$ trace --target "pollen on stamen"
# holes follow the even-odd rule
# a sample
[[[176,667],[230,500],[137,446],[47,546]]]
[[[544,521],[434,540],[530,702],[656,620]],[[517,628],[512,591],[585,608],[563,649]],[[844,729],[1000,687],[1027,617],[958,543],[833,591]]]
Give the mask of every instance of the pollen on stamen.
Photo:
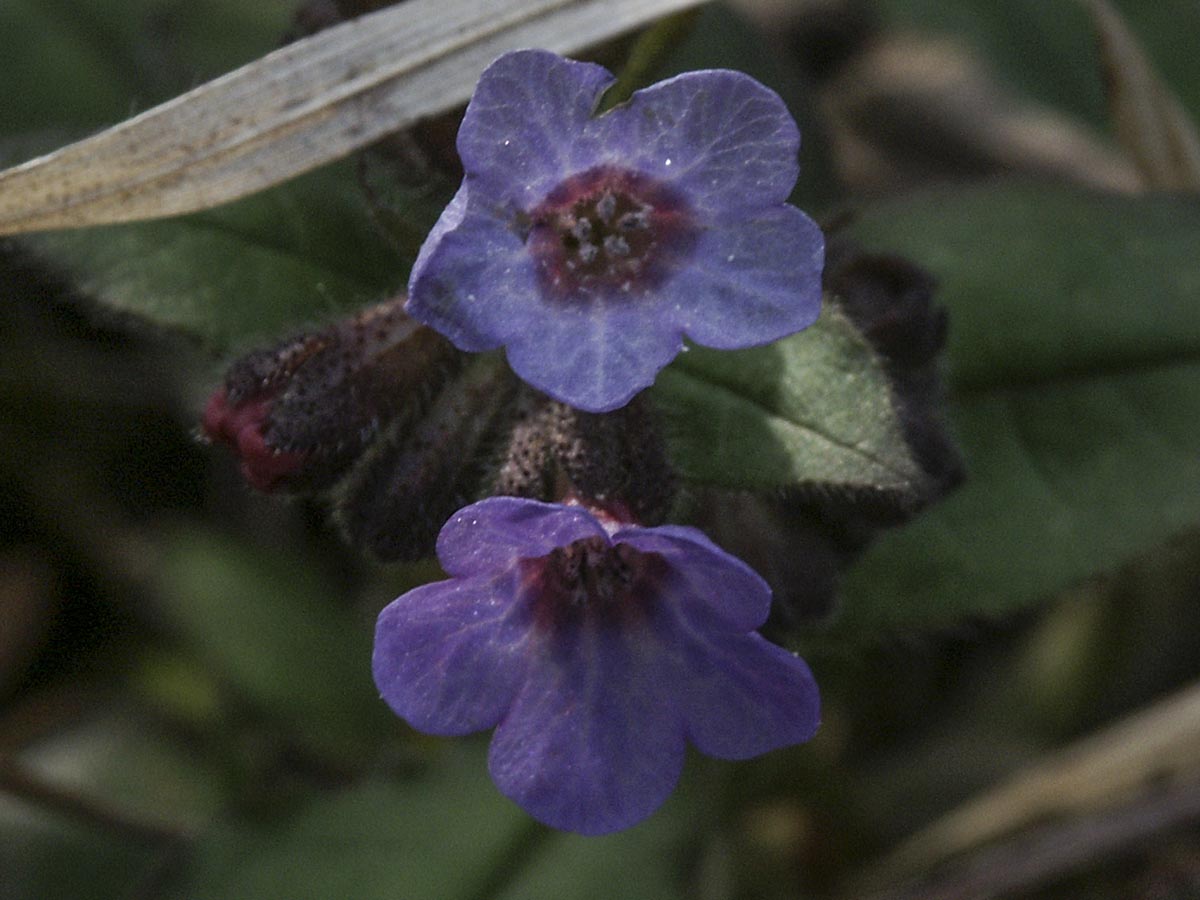
[[[606,224],[611,221],[617,206],[617,199],[611,191],[605,191],[595,206],[597,215],[601,222]]]
[[[604,238],[604,250],[611,256],[623,257],[630,255],[631,251],[629,243],[622,237],[618,235],[610,235]]]

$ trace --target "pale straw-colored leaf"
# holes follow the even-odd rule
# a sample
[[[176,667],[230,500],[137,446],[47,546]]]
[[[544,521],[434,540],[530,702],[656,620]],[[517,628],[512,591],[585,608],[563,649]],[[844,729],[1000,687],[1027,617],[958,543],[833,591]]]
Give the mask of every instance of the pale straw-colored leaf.
[[[900,873],[928,870],[948,859],[1042,821],[1075,814],[1103,810],[1122,803],[1166,780],[1186,782],[1200,778],[1200,684],[1196,684],[1135,714],[1018,773],[1008,781],[972,799],[909,838],[877,867],[867,880],[884,882]]]
[[[579,50],[665,15],[700,4],[699,0],[410,0],[305,38],[94,136],[0,173],[0,234],[86,226],[167,216],[208,208],[254,193],[344,156],[390,132],[465,102],[483,68],[501,53],[523,47],[539,47],[565,53]]]
[[[1105,0],[1086,0],[1096,25],[1111,117],[1118,141],[1137,166],[1147,188],[1192,191],[1200,190],[1200,135],[1193,120],[1156,71],[1141,45],[1114,6]]]
[[[845,65],[821,90],[822,110],[842,179],[855,190],[867,193],[886,193],[927,183],[933,177],[983,177],[1000,174],[1029,175],[1125,193],[1141,190],[1139,175],[1132,163],[1064,113],[1011,93],[987,68],[980,58],[952,41],[904,32],[882,36]]]

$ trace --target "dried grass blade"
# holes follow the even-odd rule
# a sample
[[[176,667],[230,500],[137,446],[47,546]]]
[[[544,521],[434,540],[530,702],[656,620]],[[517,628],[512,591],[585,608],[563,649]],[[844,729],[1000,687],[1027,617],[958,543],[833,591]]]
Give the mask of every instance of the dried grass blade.
[[[168,216],[208,208],[254,193],[344,156],[390,132],[465,102],[481,70],[500,53],[521,47],[541,47],[565,53],[602,41],[669,13],[698,5],[702,0],[410,0],[300,40],[94,136],[0,173],[0,234],[79,227]]]
[[[1096,25],[1111,117],[1118,141],[1138,167],[1146,187],[1153,189],[1200,191],[1200,139],[1195,124],[1179,101],[1155,70],[1144,50],[1119,13],[1107,0],[1090,0],[1087,4]]]

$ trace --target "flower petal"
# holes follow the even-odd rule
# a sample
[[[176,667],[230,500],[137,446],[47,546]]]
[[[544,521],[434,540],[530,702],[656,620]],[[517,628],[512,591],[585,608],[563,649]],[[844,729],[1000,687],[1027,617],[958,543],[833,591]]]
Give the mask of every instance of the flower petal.
[[[786,201],[798,177],[799,130],[781,98],[773,91],[743,73],[723,69],[684,73],[635,93],[628,103],[589,123],[589,131],[601,132],[611,158],[674,186],[698,210],[718,219]]]
[[[523,50],[502,55],[483,72],[467,109],[457,139],[459,154],[472,189],[496,204],[526,210],[539,203],[562,178],[576,170],[574,160],[585,124],[589,121],[604,90],[615,78],[600,65],[564,59],[545,50]]]
[[[449,574],[461,577],[493,574],[508,568],[519,558],[537,558],[547,555],[554,549],[588,537],[608,538],[600,523],[584,508],[543,502],[524,498],[500,496],[488,498],[461,509],[443,527],[437,540],[437,555],[444,570]]]
[[[664,324],[660,297],[593,296],[580,305],[558,304],[551,315],[541,316],[522,333],[512,335],[507,348],[508,360],[515,373],[534,387],[567,404],[589,412],[607,412],[624,406],[635,394],[652,384],[658,372],[678,354],[683,346],[681,330]]]
[[[819,694],[814,678],[804,661],[754,633],[733,635],[708,631],[689,622],[686,597],[679,597],[679,604],[658,607],[664,621],[659,626],[664,635],[673,635],[675,676],[670,678],[684,715],[687,737],[701,753],[721,759],[745,759],[811,739],[820,722]]]
[[[476,352],[498,348],[533,315],[531,299],[540,296],[540,287],[531,258],[519,236],[505,222],[483,212],[473,201],[466,201],[461,211],[446,210],[441,219],[456,218],[458,223],[439,232],[437,225],[423,246],[410,277],[406,310],[412,317],[437,330],[463,351]]]
[[[688,262],[662,290],[677,311],[675,320],[688,336],[701,345],[722,349],[758,346],[784,337],[810,326],[819,316],[822,296],[821,281],[825,244],[819,227],[799,209],[779,205],[750,219],[703,232]]]
[[[418,255],[413,265],[410,280],[427,266],[429,258],[444,236],[458,227],[464,218],[468,201],[468,185],[464,181],[437,220],[419,249]]]
[[[492,727],[505,713],[524,678],[527,662],[524,646],[529,634],[531,612],[526,604],[517,601],[516,575],[510,571],[492,579],[451,580],[420,586],[387,605],[377,620],[372,672],[382,695],[393,710],[417,729],[431,734],[460,735]]]
[[[652,528],[633,527],[614,533],[612,542],[626,544],[642,552],[660,554],[670,566],[663,578],[664,590],[692,609],[695,619],[702,609],[712,628],[737,633],[759,628],[766,620],[770,610],[771,588],[752,568],[716,545],[699,530],[685,526],[664,525]]]
[[[592,626],[554,632],[535,656],[535,667],[510,711],[495,732],[489,755],[491,775],[500,790],[540,821],[557,828],[595,836],[631,826],[654,812],[672,791],[683,767],[685,744],[678,709],[664,697],[655,669],[656,649],[642,641],[649,634]]]

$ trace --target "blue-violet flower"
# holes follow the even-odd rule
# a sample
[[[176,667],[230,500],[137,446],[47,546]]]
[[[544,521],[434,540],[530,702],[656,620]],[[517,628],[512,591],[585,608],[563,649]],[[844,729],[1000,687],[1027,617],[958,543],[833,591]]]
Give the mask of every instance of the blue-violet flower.
[[[710,757],[743,759],[811,738],[819,721],[818,691],[806,663],[755,633],[769,614],[770,590],[757,574],[692,528],[679,526],[639,527],[584,508],[512,497],[492,497],[462,509],[445,525],[438,539],[438,557],[451,579],[415,588],[386,607],[378,619],[373,664],[375,679],[388,705],[417,729],[434,734],[459,735],[495,727],[489,755],[490,774],[501,791],[547,825],[588,834],[602,834],[633,825],[657,809],[678,781],[688,741]]]
[[[819,314],[824,244],[820,230],[805,214],[785,202],[798,176],[799,130],[778,95],[745,74],[717,69],[687,73],[634,93],[629,101],[598,116],[595,110],[614,77],[599,65],[568,60],[546,51],[524,50],[501,56],[482,74],[456,139],[465,174],[462,186],[428,236],[411,273],[407,310],[467,352],[505,347],[512,369],[527,382],[562,402],[594,413],[619,408],[644,387],[682,350],[684,335],[700,344],[724,350],[765,344],[809,326]]]

